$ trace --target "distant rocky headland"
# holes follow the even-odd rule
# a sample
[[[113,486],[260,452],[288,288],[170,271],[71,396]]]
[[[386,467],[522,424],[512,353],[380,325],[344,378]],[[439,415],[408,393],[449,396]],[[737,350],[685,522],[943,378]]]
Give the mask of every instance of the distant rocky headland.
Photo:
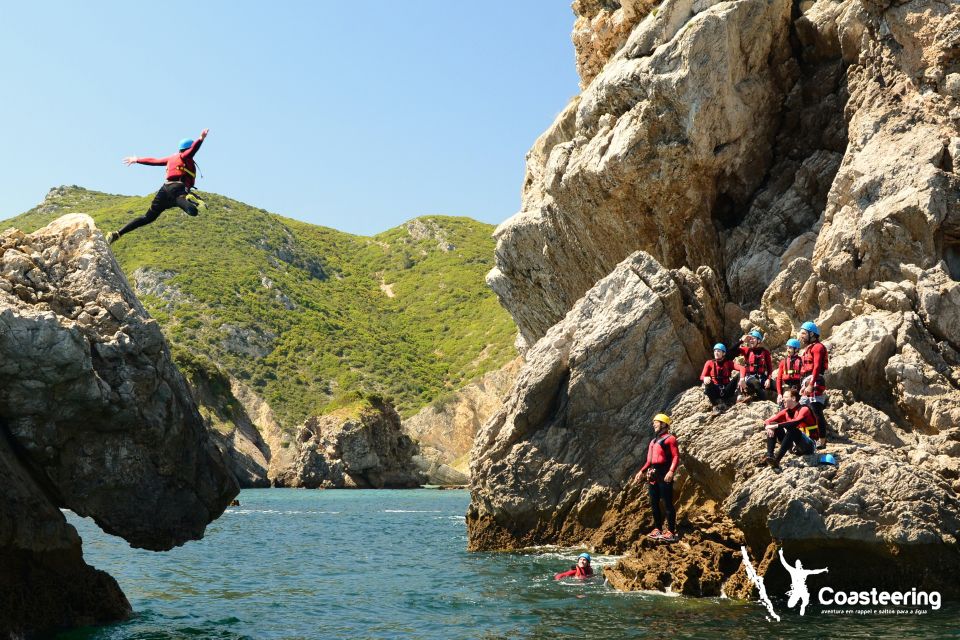
[[[582,545],[627,556],[606,575],[620,589],[666,589],[692,595],[748,596],[752,588],[740,566],[740,545],[747,545],[760,573],[776,585],[785,572],[771,571],[778,547],[812,567],[829,561],[831,584],[937,588],[956,595],[960,563],[960,253],[960,5],[929,0],[820,0],[798,3],[783,0],[577,2],[574,38],[583,89],[529,151],[521,211],[497,228],[496,265],[487,280],[520,328],[526,361],[504,405],[479,433],[473,451],[469,539],[471,549],[508,549],[541,544]],[[766,401],[714,413],[699,387],[698,374],[716,342],[729,342],[758,326],[776,357],[805,320],[817,322],[830,353],[827,414],[837,468],[791,457],[780,473],[753,464],[763,450],[762,421],[777,409]],[[629,482],[645,458],[651,417],[671,412],[683,462],[676,483],[682,537],[674,546],[649,543],[650,518],[644,487]]]

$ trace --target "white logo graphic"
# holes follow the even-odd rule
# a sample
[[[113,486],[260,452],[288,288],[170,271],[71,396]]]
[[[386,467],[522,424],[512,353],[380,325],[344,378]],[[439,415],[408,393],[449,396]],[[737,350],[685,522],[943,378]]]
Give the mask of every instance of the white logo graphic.
[[[798,602],[800,603],[800,616],[804,615],[806,606],[809,604],[810,594],[806,586],[806,578],[810,575],[828,572],[827,568],[815,570],[804,570],[801,561],[797,558],[795,566],[791,566],[785,561],[782,550],[780,548],[779,555],[781,563],[791,576],[791,588],[786,593],[789,597],[787,607],[791,608],[795,607]]]
[[[867,591],[837,591],[829,587],[822,587],[818,593],[819,604],[828,606],[833,605],[872,605],[905,607],[900,609],[885,608],[875,609],[820,609],[821,614],[863,614],[888,615],[928,613],[919,607],[928,607],[935,611],[941,608],[941,594],[936,591],[929,592],[919,591],[915,588],[909,591],[879,591],[875,587]],[[788,598],[787,608],[793,608],[800,604],[799,614],[803,617],[806,608],[810,603],[810,594],[806,584],[807,577],[815,574],[828,573],[828,568],[806,570],[798,558],[793,566],[787,563],[781,548],[778,552],[781,564],[791,577],[791,585],[787,593]],[[744,567],[748,577],[757,588],[759,597],[772,618],[779,622],[780,618],[767,594],[763,578],[754,569],[745,546],[741,546]]]

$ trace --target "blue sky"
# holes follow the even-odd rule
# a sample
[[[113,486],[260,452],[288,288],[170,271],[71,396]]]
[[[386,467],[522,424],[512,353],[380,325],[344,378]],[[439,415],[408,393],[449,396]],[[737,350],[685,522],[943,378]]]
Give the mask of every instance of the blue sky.
[[[375,234],[421,214],[465,215],[496,224],[518,211],[525,152],[578,90],[570,33],[574,18],[568,2],[486,0],[482,3],[417,0],[402,2],[167,2],[163,3],[77,2],[3,3],[0,13],[0,54],[4,60],[5,89],[0,108],[6,151],[0,155],[0,219],[15,215],[39,203],[50,187],[69,183],[112,193],[148,195],[162,184],[163,168],[121,165],[124,155],[168,155],[182,137],[194,137],[206,126],[212,131],[197,159],[204,176],[198,186],[283,215],[359,234]]]

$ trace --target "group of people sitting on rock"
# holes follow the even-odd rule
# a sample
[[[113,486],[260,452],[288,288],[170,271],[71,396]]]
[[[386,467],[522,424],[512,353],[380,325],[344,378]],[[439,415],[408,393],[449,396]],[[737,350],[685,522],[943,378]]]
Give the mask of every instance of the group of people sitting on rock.
[[[787,351],[774,375],[770,351],[762,345],[764,335],[757,328],[743,336],[729,352],[723,343],[715,344],[712,359],[705,363],[701,376],[704,391],[717,413],[723,412],[732,401],[745,403],[755,399],[767,399],[770,388],[775,384],[780,411],[763,422],[766,438],[766,452],[758,464],[777,468],[786,453],[791,450],[801,454],[811,454],[826,445],[826,423],[824,412],[827,397],[824,377],[828,359],[826,348],[820,340],[820,330],[814,322],[804,322],[796,339],[789,339],[786,344]],[[676,534],[676,514],[673,502],[673,480],[680,458],[676,437],[669,432],[672,420],[667,414],[658,414],[653,419],[654,436],[649,443],[646,462],[633,478],[637,483],[646,479],[654,527],[647,537],[658,542],[675,542],[678,538]]]
[[[824,376],[828,362],[827,349],[820,340],[820,331],[816,324],[808,321],[802,324],[797,338],[786,342],[786,353],[774,375],[771,353],[762,345],[763,335],[760,330],[754,329],[742,337],[729,353],[723,343],[714,344],[713,358],[705,363],[701,375],[704,391],[717,414],[723,412],[736,396],[736,403],[767,399],[769,390],[774,382],[781,411],[766,421],[767,426],[777,424],[787,430],[795,428],[811,440],[816,440],[818,449],[825,447],[827,426],[824,414],[826,391]],[[764,463],[778,463],[783,455],[774,456],[771,450]],[[767,428],[768,438],[782,439],[787,436],[775,429],[775,436]],[[807,411],[801,413],[796,404]],[[791,440],[797,438],[791,433]]]

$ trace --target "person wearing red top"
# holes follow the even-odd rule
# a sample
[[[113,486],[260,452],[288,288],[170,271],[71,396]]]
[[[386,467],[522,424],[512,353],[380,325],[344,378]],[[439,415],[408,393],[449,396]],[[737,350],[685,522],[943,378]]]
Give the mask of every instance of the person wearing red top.
[[[163,211],[177,206],[191,216],[198,216],[198,205],[202,205],[202,201],[190,193],[195,183],[197,169],[194,157],[210,130],[204,129],[197,140],[184,139],[180,143],[178,152],[163,158],[140,157],[132,156],[124,158],[123,162],[127,165],[138,164],[166,167],[166,181],[156,194],[148,211],[142,216],[133,220],[117,231],[110,232],[107,238],[111,244],[127,233],[155,221]]]
[[[802,359],[798,353],[802,343],[795,339],[791,339],[786,342],[787,350],[787,356],[780,361],[777,374],[776,385],[778,395],[777,400],[780,409],[784,409],[783,400],[783,394],[785,389],[792,388],[799,392],[801,386],[802,374]]]
[[[738,387],[740,392],[739,402],[748,402],[752,399],[765,399],[765,390],[770,389],[771,383],[770,377],[773,371],[771,354],[765,347],[761,346],[763,335],[757,328],[741,338],[734,350],[743,361],[737,368],[740,373],[740,379]]]
[[[716,413],[724,411],[735,396],[737,384],[737,378],[733,376],[734,368],[734,363],[726,358],[726,348],[724,344],[718,342],[713,349],[713,359],[706,362],[701,373],[704,392],[713,406]]]
[[[647,537],[665,542],[675,542],[678,538],[675,533],[676,529],[676,515],[673,500],[673,481],[675,472],[679,462],[679,453],[675,436],[669,433],[670,419],[666,414],[657,414],[652,421],[654,436],[649,444],[646,462],[633,479],[638,482],[645,478],[648,483],[648,493],[653,515],[654,529]],[[664,504],[668,527],[661,532],[663,517],[660,507],[661,499]]]
[[[591,556],[587,553],[581,553],[578,558],[577,564],[567,571],[555,574],[554,579],[558,580],[570,577],[574,577],[580,579],[585,579],[590,577],[594,574],[591,565]]]
[[[783,395],[784,409],[765,421],[763,427],[767,437],[767,453],[759,464],[778,468],[780,462],[788,450],[795,444],[803,454],[813,453],[815,446],[809,434],[815,433],[817,425],[816,415],[807,407],[799,405],[798,401],[799,393],[792,389],[786,389]],[[774,457],[774,449],[777,441],[781,441],[780,449]]]
[[[820,330],[814,322],[806,322],[801,325],[798,337],[803,346],[801,354],[802,363],[801,374],[803,378],[801,382],[801,404],[810,407],[816,416],[820,427],[819,431],[818,448],[826,447],[827,424],[824,412],[827,400],[824,374],[828,366],[828,356],[826,347],[820,340]]]

